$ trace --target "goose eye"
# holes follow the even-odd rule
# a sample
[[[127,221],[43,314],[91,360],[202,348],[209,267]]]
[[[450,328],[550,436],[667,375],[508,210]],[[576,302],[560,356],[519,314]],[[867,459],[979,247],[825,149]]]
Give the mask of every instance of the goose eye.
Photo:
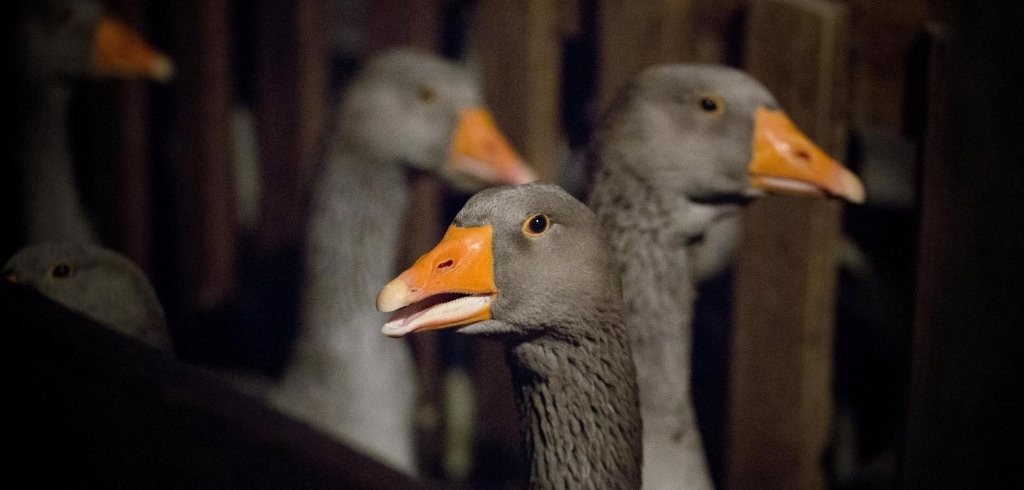
[[[430,87],[424,86],[419,88],[417,95],[418,99],[422,102],[427,103],[432,103],[436,98],[436,93],[434,89]]]
[[[700,108],[705,112],[712,114],[720,114],[724,109],[724,104],[719,97],[713,96],[703,96],[699,102]]]
[[[50,271],[50,276],[56,279],[65,279],[71,277],[74,273],[74,269],[67,263],[62,262],[53,266]]]
[[[523,224],[523,232],[529,236],[538,236],[547,231],[550,226],[550,220],[545,214],[535,214],[526,219]]]

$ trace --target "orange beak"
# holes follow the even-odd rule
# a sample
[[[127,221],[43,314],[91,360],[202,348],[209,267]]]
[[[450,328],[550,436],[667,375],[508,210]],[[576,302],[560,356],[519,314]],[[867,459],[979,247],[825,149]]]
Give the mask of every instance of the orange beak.
[[[863,203],[865,196],[863,185],[855,175],[819,148],[793,124],[791,120],[781,111],[758,108],[755,115],[753,157],[748,168],[752,187],[772,193],[808,195],[827,195],[844,198],[855,203]]]
[[[138,34],[122,22],[106,15],[98,23],[95,33],[94,69],[97,75],[129,78],[146,77],[162,82],[168,81],[173,75],[174,70],[172,62],[163,54],[154,49]]]
[[[5,280],[13,284],[17,284],[18,282],[18,278],[16,274],[12,272],[5,275],[4,276]]]
[[[498,127],[489,111],[483,108],[475,107],[460,110],[451,148],[451,157],[448,163],[449,170],[468,175],[488,184],[509,184],[516,185],[536,181],[537,176],[516,152]]]
[[[382,288],[376,299],[377,309],[383,312],[397,312],[382,328],[382,333],[392,337],[400,337],[413,332],[454,327],[490,319],[490,306],[497,293],[493,277],[492,230],[490,226],[462,228],[452,225],[436,247],[421,257],[408,269]]]

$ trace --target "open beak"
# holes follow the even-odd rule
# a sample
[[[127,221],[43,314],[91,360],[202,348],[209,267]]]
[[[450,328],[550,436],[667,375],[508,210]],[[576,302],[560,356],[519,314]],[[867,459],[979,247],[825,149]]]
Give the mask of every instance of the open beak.
[[[153,48],[137,33],[121,21],[109,16],[104,16],[97,24],[95,35],[94,69],[97,75],[129,78],[146,77],[165,83],[173,76],[174,68],[168,57]]]
[[[396,312],[382,328],[382,333],[392,337],[400,337],[413,332],[454,327],[490,319],[490,306],[497,294],[493,276],[492,231],[490,225],[464,228],[452,225],[436,247],[421,257],[408,269],[382,288],[376,299],[377,309],[383,312]]]
[[[460,109],[455,132],[452,139],[451,156],[447,165],[450,171],[467,175],[491,185],[504,184],[516,185],[536,181],[537,176],[516,152],[497,126],[491,113],[486,109],[479,107]]]
[[[773,193],[809,195],[826,195],[843,198],[855,203],[863,203],[865,196],[863,185],[855,175],[815,145],[807,136],[803,134],[783,112],[762,107],[756,110],[753,143],[753,156],[748,169],[752,188]]]

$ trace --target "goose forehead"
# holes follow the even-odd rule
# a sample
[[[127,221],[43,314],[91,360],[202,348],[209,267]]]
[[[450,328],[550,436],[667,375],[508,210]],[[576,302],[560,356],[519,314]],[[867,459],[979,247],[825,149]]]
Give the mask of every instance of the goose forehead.
[[[479,192],[470,199],[456,217],[455,224],[459,226],[475,226],[490,223],[496,224],[509,223],[519,224],[528,215],[536,213],[556,213],[561,216],[568,217],[590,214],[585,206],[557,185],[545,183],[531,183],[517,186],[497,186]]]
[[[696,96],[707,94],[715,94],[732,100],[775,105],[775,100],[771,93],[757,80],[745,72],[729,67],[710,65],[671,64],[652,67],[636,78],[641,93],[656,94],[671,94],[675,96],[682,94]]]
[[[363,69],[361,77],[371,87],[389,87],[407,90],[417,90],[426,86],[440,92],[448,98],[462,105],[479,104],[481,97],[477,83],[466,70],[456,64],[432,55],[410,52],[386,53],[374,59]]]

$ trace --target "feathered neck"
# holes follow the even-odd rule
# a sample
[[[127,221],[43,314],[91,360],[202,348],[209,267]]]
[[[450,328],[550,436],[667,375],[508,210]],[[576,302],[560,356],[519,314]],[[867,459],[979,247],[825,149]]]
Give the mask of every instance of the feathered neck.
[[[373,327],[382,324],[386,318],[373,307],[377,290],[394,274],[408,198],[406,175],[402,165],[361,155],[342,143],[332,149],[313,191],[312,213],[307,234],[307,280],[305,297],[302,339],[316,344],[327,342],[332,346],[353,345],[353,335],[366,338],[367,342],[380,342],[380,333]]]
[[[589,203],[607,231],[619,265],[625,301],[624,317],[630,333],[639,380],[639,390],[644,423],[645,487],[660,488],[666,485],[682,485],[686,488],[711,488],[690,393],[692,318],[696,291],[693,256],[698,255],[707,230],[730,206],[723,207],[693,203],[682,194],[660,190],[612,162],[598,160],[605,165],[598,168]]]
[[[618,311],[587,322],[585,337],[569,338],[542,337],[509,345],[508,357],[516,386],[526,450],[530,464],[530,488],[639,488],[641,460],[641,425],[636,387],[636,375],[631,356],[629,341]]]
[[[24,105],[26,135],[21,156],[21,169],[24,222],[27,228],[25,239],[30,243],[48,241],[93,243],[97,241],[96,234],[83,208],[75,177],[74,165],[68,135],[68,107],[71,96],[71,85],[55,81],[28,88]]]

